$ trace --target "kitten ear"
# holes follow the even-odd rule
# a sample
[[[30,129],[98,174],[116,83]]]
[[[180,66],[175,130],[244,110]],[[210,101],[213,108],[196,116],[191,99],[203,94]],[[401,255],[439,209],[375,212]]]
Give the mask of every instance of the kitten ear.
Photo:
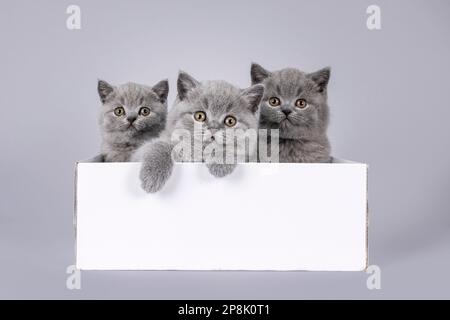
[[[329,81],[330,75],[331,70],[330,67],[327,67],[313,73],[308,74],[308,77],[311,79],[317,84],[319,88],[319,92],[322,92],[326,90]]]
[[[98,80],[98,84],[97,89],[100,99],[102,103],[105,103],[107,97],[114,91],[114,87],[105,81],[101,80]]]
[[[199,82],[191,76],[185,72],[181,71],[180,71],[178,76],[177,85],[178,96],[180,100],[182,100],[186,97],[187,93],[198,85],[199,85]]]
[[[261,84],[256,84],[242,91],[242,95],[247,101],[251,112],[254,113],[257,111],[260,103],[264,94],[264,86]]]
[[[262,82],[268,77],[272,74],[268,71],[258,64],[254,63],[252,63],[251,68],[251,77],[252,85],[261,83]]]
[[[157,94],[157,95],[162,103],[166,102],[168,96],[169,90],[169,84],[167,79],[166,79],[159,82],[152,87],[152,91]]]

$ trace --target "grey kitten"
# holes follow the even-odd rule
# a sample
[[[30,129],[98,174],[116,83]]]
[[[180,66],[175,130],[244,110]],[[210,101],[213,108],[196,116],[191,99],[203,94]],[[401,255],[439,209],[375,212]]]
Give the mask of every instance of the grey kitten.
[[[109,84],[105,81],[99,79],[98,84],[98,93],[102,102],[102,106],[99,118],[99,124],[102,136],[101,153],[105,162],[122,162],[129,161],[132,155],[145,141],[158,136],[165,126],[167,113],[167,99],[169,87],[167,80],[160,81],[156,85],[152,87],[131,83],[127,83],[116,87]]]
[[[209,155],[202,141],[210,145],[227,148],[227,144],[223,138],[226,131],[238,132],[235,129],[257,129],[259,116],[258,107],[264,92],[264,88],[261,84],[242,90],[224,81],[215,81],[199,82],[185,72],[180,72],[177,81],[178,96],[168,115],[167,127],[159,139],[146,144],[139,151],[143,163],[140,174],[143,189],[148,192],[155,192],[161,189],[170,176],[173,168],[173,161],[199,161],[206,162],[210,173],[217,177],[225,176],[233,171],[237,163],[222,161],[208,161],[204,159]],[[200,145],[202,159],[195,159],[191,153],[190,159],[176,149],[177,141],[173,141],[172,134],[181,131],[189,133],[193,138],[189,143],[189,148]],[[255,143],[247,149],[237,147],[232,151],[238,154],[256,152],[256,138]],[[193,130],[198,127],[202,130]]]
[[[296,69],[288,68],[272,72],[268,71],[254,62],[251,67],[251,74],[252,84],[263,83],[265,87],[265,93],[260,106],[260,129],[279,129],[279,162],[330,162],[330,145],[326,134],[329,118],[329,108],[327,102],[327,87],[330,76],[330,68],[325,68],[313,73],[306,73]]]

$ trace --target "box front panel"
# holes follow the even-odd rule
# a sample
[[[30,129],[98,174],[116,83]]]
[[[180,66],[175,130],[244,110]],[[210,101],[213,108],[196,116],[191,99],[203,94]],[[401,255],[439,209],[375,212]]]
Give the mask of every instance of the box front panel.
[[[138,178],[140,163],[79,163],[77,171],[77,266],[82,269],[142,270],[363,270],[366,264],[366,164],[241,164],[233,174],[224,178],[213,178],[203,164],[176,164],[172,177],[162,191],[156,194],[147,194],[141,190]]]

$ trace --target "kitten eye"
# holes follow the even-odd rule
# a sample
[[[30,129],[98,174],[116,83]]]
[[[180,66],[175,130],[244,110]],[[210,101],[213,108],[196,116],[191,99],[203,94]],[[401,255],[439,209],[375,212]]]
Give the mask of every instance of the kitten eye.
[[[119,116],[123,116],[125,113],[125,109],[122,107],[116,107],[114,110],[114,114],[119,117]]]
[[[206,115],[205,113],[201,111],[196,111],[194,115],[194,119],[199,122],[204,122],[206,119]]]
[[[297,101],[296,99],[295,106],[301,108],[299,109],[303,109],[306,108],[308,104],[307,104],[306,100],[302,99],[298,99]]]
[[[273,97],[269,98],[269,104],[272,106],[279,106],[280,104],[280,99],[276,97]]]
[[[141,109],[140,107],[139,114],[143,116],[148,116],[150,113],[150,109],[147,107],[142,107]]]
[[[236,118],[232,116],[227,116],[224,121],[224,122],[226,126],[231,127],[235,126],[237,122]]]

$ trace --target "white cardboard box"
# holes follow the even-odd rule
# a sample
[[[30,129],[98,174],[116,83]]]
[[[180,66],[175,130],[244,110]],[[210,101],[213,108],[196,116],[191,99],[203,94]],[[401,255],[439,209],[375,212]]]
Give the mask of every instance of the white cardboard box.
[[[140,187],[139,175],[140,163],[102,163],[95,159],[90,161],[76,163],[76,197],[75,214],[76,236],[76,264],[79,269],[90,270],[297,270],[357,271],[366,269],[368,256],[367,233],[367,165],[340,160],[327,164],[294,164],[252,163],[240,164],[233,174],[224,178],[213,178],[203,164],[188,163],[176,164],[171,178],[161,192],[147,195]]]

